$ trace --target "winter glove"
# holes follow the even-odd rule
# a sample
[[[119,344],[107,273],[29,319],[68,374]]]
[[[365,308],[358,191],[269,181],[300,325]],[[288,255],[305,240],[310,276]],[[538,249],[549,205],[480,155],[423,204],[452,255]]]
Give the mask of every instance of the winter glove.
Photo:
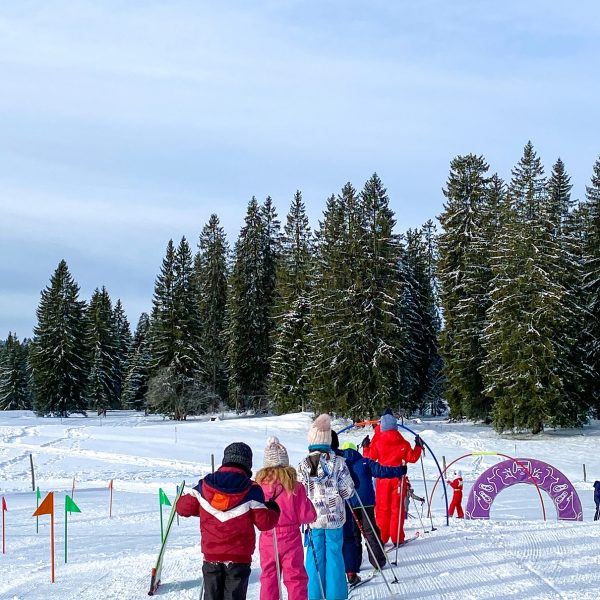
[[[368,435],[362,440],[361,445],[364,448],[368,448],[370,445],[371,441],[369,435]]]
[[[280,508],[276,502],[272,500],[270,500],[265,502],[265,506],[270,510],[271,510],[275,511],[279,516],[280,512]]]
[[[415,440],[415,446],[419,446],[419,447],[423,448],[425,447],[424,443],[422,439],[419,435],[416,435]]]

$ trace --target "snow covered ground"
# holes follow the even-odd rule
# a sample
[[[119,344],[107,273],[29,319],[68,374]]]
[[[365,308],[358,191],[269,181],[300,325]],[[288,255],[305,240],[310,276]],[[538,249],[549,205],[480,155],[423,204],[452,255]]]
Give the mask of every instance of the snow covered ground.
[[[296,464],[305,452],[310,417],[305,414],[258,418],[233,418],[222,421],[196,420],[179,423],[133,413],[116,413],[104,418],[39,419],[27,412],[0,412],[0,494],[6,498],[6,555],[0,555],[0,599],[15,600],[107,598],[125,600],[146,598],[152,568],[159,546],[158,487],[162,487],[171,499],[182,479],[191,484],[210,470],[211,452],[219,465],[224,447],[232,441],[246,441],[255,449],[255,467],[262,465],[262,452],[267,437],[276,434],[289,449],[291,462]],[[547,522],[542,519],[539,499],[533,485],[517,485],[502,492],[493,504],[490,521],[452,521],[445,526],[441,487],[435,491],[433,519],[436,530],[426,534],[418,517],[408,521],[407,532],[421,531],[423,535],[399,550],[397,573],[401,581],[392,588],[401,597],[438,599],[519,598],[600,598],[600,522],[593,523],[593,481],[600,478],[600,423],[580,431],[550,432],[534,437],[502,438],[486,427],[467,424],[451,424],[437,420],[408,424],[422,435],[441,461],[444,455],[447,462],[472,451],[491,450],[515,456],[541,459],[560,469],[577,488],[584,508],[584,522],[558,522],[552,501],[546,496]],[[201,560],[197,519],[182,519],[172,532],[158,598],[197,599],[199,593]],[[43,495],[52,489],[56,494],[56,583],[50,583],[49,544],[49,517],[41,517],[36,535],[35,495],[31,490],[29,454],[33,454],[37,480]],[[470,485],[484,469],[502,460],[494,455],[465,458],[459,466],[465,477],[465,503]],[[64,564],[64,495],[70,493],[75,478],[75,501],[83,512],[69,516],[69,562]],[[391,596],[380,577],[354,590],[352,599],[383,599]],[[430,493],[438,474],[433,459],[427,455],[423,463]],[[424,494],[420,464],[408,470],[417,493]],[[248,598],[258,599],[258,565],[253,570]],[[108,480],[114,479],[113,518],[109,518]],[[341,437],[359,442],[366,432],[353,430]],[[583,463],[587,468],[587,484],[583,479]],[[383,572],[392,580],[389,567]]]

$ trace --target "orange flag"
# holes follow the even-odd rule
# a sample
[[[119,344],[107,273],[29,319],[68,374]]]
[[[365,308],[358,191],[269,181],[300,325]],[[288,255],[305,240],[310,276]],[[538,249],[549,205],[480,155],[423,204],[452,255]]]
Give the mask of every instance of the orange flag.
[[[53,492],[49,492],[47,495],[33,514],[32,516],[41,516],[47,514],[54,516],[54,497]]]

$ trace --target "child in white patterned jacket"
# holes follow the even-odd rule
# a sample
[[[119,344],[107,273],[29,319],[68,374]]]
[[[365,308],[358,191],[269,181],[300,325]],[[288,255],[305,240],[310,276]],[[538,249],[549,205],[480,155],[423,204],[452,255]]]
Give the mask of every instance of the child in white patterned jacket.
[[[336,455],[331,448],[331,420],[328,414],[322,414],[314,421],[308,433],[309,455],[298,465],[298,479],[306,488],[307,494],[317,510],[317,518],[310,531],[308,541],[310,545],[306,555],[306,569],[309,577],[308,600],[320,600],[324,595],[327,600],[346,600],[348,592],[342,552],[343,540],[343,527],[346,518],[345,503],[354,493],[354,484],[344,458]]]

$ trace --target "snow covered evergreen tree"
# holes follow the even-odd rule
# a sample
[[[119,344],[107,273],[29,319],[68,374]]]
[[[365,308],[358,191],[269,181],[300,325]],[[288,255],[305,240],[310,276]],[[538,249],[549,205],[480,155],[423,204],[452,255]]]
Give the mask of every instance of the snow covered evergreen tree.
[[[148,385],[147,403],[150,410],[167,415],[177,420],[183,420],[190,414],[198,413],[208,408],[209,398],[201,357],[200,338],[201,327],[197,299],[197,293],[194,282],[192,253],[186,239],[183,237],[177,249],[169,242],[160,273],[156,280],[150,332],[150,343],[152,359],[151,370],[151,378]]]
[[[150,327],[150,321],[149,317],[146,313],[142,313],[139,319],[128,353],[127,370],[124,379],[121,397],[121,403],[124,408],[139,410],[145,408],[145,396],[147,392],[150,367],[152,359],[151,355],[149,335]]]
[[[441,302],[443,310],[444,326],[441,336],[441,352],[444,362],[444,373],[446,380],[446,397],[452,417],[457,418],[464,415],[474,418],[487,418],[491,405],[484,392],[480,370],[485,358],[482,341],[491,275],[485,249],[484,206],[489,193],[488,165],[483,157],[470,154],[453,159],[444,195],[447,199],[440,220],[442,231],[439,237],[439,259],[438,274],[441,287]]]
[[[129,349],[132,342],[132,335],[129,323],[120,299],[118,299],[114,307],[112,316],[115,329],[117,353],[116,354],[115,377],[115,387],[117,398],[121,397],[123,385],[127,370]]]
[[[263,206],[259,206],[254,196],[248,204],[246,217],[234,250],[234,261],[230,282],[228,309],[229,339],[228,358],[230,370],[229,390],[231,399],[237,410],[259,407],[266,398],[269,372],[270,373],[272,314],[274,299],[277,263],[279,252],[279,225],[271,199],[267,198]]]
[[[203,349],[203,359],[207,383],[217,402],[226,400],[228,377],[226,359],[227,346],[226,325],[227,282],[228,272],[227,262],[229,250],[224,231],[219,222],[218,216],[213,213],[201,233],[199,243],[199,251],[195,258],[194,268],[201,326],[201,345]]]
[[[311,312],[310,305],[310,297],[312,270],[312,235],[301,194],[297,190],[291,205],[281,241],[281,255],[277,272],[275,324],[269,391],[278,414],[307,409],[309,394],[309,379],[308,369],[310,352],[309,341]]]
[[[112,302],[106,289],[103,286],[101,290],[96,289],[91,298],[87,312],[86,345],[90,353],[90,367],[86,390],[86,403],[88,408],[96,410],[98,414],[105,413],[110,408],[117,408],[119,404],[119,386],[117,380],[118,356],[118,343],[116,326],[113,316]]]
[[[6,342],[0,349],[0,410],[22,410],[31,408],[31,394],[27,364],[27,346],[19,342],[17,335],[9,332]]]
[[[40,415],[53,415],[65,417],[74,412],[85,413],[86,406],[84,393],[88,376],[88,354],[85,342],[86,323],[85,302],[79,300],[79,288],[69,271],[66,261],[62,260],[53,274],[49,285],[42,291],[40,303],[37,309],[37,324],[34,329],[34,336],[30,357],[32,367],[35,399],[34,409]]]
[[[488,353],[484,371],[486,391],[495,401],[493,411],[494,426],[498,431],[527,429],[538,434],[556,415],[565,424],[567,409],[562,403],[565,399],[559,355],[565,350],[558,345],[557,333],[565,328],[564,303],[565,289],[551,266],[556,253],[556,242],[542,165],[530,141],[525,147],[523,156],[513,170],[513,175],[501,217],[502,228],[492,263],[494,275],[485,341],[485,347]]]

